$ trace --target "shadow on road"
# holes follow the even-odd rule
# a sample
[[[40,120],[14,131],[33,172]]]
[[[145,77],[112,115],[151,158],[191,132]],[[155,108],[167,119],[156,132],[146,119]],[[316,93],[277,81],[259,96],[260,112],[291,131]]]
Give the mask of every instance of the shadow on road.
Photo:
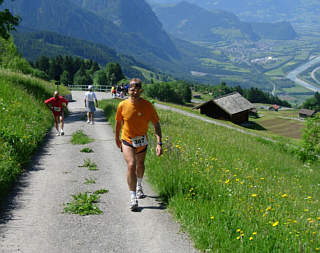
[[[0,200],[0,225],[6,224],[10,220],[11,220],[13,215],[12,212],[15,209],[23,208],[24,200],[18,203],[17,200],[22,194],[25,188],[27,188],[30,184],[30,179],[31,173],[46,169],[40,163],[40,159],[46,156],[51,156],[48,144],[49,140],[53,138],[53,133],[49,132],[44,138],[43,142],[38,148],[38,150],[27,165],[26,164],[25,170],[20,176],[17,182],[10,192],[7,196]]]

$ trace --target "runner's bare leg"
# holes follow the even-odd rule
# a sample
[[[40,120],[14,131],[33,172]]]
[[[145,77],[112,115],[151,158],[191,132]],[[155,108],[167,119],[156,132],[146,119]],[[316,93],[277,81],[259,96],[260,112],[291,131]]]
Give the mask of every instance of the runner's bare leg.
[[[146,152],[147,154],[146,150],[145,152],[137,154],[136,155],[136,176],[139,178],[143,178],[145,169],[144,160],[145,162]]]
[[[133,148],[126,145],[122,144],[122,147],[124,158],[127,164],[127,180],[128,186],[130,191],[136,191],[137,180],[136,171],[136,156],[135,151]]]

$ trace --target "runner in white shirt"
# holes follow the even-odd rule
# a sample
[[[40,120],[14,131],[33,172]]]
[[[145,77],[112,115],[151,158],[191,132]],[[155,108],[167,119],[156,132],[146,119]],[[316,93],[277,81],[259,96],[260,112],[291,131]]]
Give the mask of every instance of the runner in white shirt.
[[[98,107],[98,102],[95,93],[91,90],[94,88],[90,85],[89,87],[88,85],[88,90],[85,94],[85,106],[87,110],[87,123],[93,124],[94,121],[93,120],[94,112],[96,111],[95,104],[96,102],[96,107]],[[91,117],[91,122],[90,120]]]

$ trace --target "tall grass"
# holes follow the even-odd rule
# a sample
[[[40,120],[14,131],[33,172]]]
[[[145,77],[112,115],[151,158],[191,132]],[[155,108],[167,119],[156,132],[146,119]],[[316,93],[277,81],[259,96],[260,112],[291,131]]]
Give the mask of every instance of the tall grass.
[[[147,174],[149,180],[164,200],[168,201],[168,207],[190,235],[194,242],[196,247],[204,251],[221,252],[315,252],[320,250],[320,238],[319,225],[320,219],[319,190],[320,175],[319,164],[308,165],[301,162],[287,152],[280,145],[270,142],[262,142],[255,137],[245,135],[238,132],[204,122],[172,112],[159,110],[159,114],[164,136],[164,154],[161,158],[155,156],[155,139],[150,132],[150,146],[146,160]],[[106,101],[102,104],[108,113],[108,118],[114,120],[114,114],[109,113],[115,109],[116,104],[113,100],[109,106]]]
[[[17,179],[22,170],[33,154],[53,123],[51,113],[44,104],[44,100],[52,96],[55,87],[47,82],[21,74],[4,70],[0,70],[0,195],[4,196]]]

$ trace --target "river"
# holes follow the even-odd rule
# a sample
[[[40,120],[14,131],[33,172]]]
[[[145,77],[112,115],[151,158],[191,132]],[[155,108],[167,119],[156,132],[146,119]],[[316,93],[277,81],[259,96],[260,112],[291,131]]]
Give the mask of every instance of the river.
[[[297,84],[304,87],[309,90],[320,93],[320,88],[314,86],[309,83],[298,78],[297,75],[304,71],[313,65],[320,62],[320,55],[312,60],[300,66],[294,70],[288,73],[286,77],[291,80],[295,82]]]

